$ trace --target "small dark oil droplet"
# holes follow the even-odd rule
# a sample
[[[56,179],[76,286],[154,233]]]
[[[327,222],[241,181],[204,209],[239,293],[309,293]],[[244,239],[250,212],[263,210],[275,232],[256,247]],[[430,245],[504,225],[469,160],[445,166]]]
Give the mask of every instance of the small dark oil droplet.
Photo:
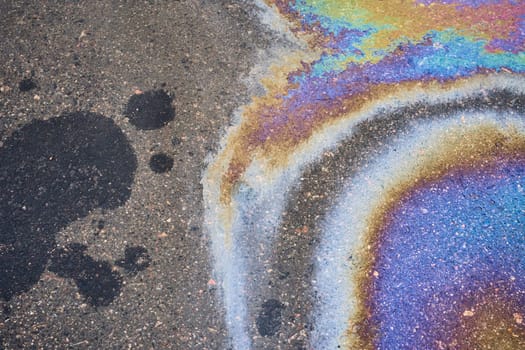
[[[149,165],[152,171],[156,173],[164,173],[170,171],[173,167],[174,162],[173,158],[163,153],[160,153],[153,155],[150,159]]]
[[[33,89],[37,86],[35,82],[30,78],[26,78],[22,80],[21,80],[19,84],[19,89],[21,92],[25,92],[29,91]]]
[[[137,128],[141,130],[152,130],[161,128],[174,119],[175,113],[171,104],[173,99],[163,90],[151,90],[140,94],[136,94],[130,97],[124,112],[125,116],[129,117],[129,122]]]

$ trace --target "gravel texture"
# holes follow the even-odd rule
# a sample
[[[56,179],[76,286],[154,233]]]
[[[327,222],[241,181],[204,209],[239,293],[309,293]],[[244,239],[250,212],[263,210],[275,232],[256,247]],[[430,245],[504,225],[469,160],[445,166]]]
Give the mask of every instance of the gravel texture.
[[[258,50],[266,48],[273,38],[258,22],[253,7],[236,1],[35,1],[1,0],[0,5],[0,155],[0,206],[2,234],[0,244],[1,291],[0,348],[71,349],[221,349],[227,346],[225,329],[215,289],[207,283],[212,277],[206,236],[202,233],[201,218],[203,207],[200,181],[208,153],[215,152],[236,108],[248,102],[248,94],[242,81],[253,64]]]

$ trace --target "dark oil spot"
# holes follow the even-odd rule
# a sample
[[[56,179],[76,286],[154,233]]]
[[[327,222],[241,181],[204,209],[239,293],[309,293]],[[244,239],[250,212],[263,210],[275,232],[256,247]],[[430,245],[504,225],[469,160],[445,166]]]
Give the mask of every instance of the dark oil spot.
[[[282,320],[281,312],[284,307],[282,303],[275,299],[269,299],[262,304],[262,309],[256,320],[256,325],[259,332],[262,336],[272,336],[276,334],[280,328]]]
[[[129,119],[130,123],[139,129],[144,130],[149,130],[158,129],[164,126],[170,121],[174,119],[175,114],[171,104],[173,99],[163,90],[151,90],[140,94],[136,94],[130,97],[126,107],[124,113]]]
[[[174,162],[173,158],[163,153],[153,155],[150,159],[149,165],[151,169],[151,170],[157,173],[162,173],[170,171],[172,169]]]
[[[30,78],[25,78],[19,82],[19,90],[23,92],[25,92],[29,91],[33,89],[37,86],[35,82]]]
[[[151,258],[148,254],[148,251],[143,247],[138,246],[134,247],[127,247],[125,251],[125,255],[124,259],[119,260],[115,262],[115,265],[119,266],[125,269],[129,273],[134,275],[134,274],[145,269],[149,266],[151,262]]]
[[[65,249],[56,249],[51,255],[49,270],[64,278],[70,278],[74,280],[81,295],[83,295],[87,303],[93,306],[107,306],[119,295],[122,284],[122,279],[119,273],[112,270],[112,266],[106,261],[98,261],[85,254],[86,246],[79,244],[71,244]]]
[[[36,120],[15,131],[0,150],[0,298],[8,300],[14,295],[26,291],[38,281],[48,261],[50,252],[55,248],[55,235],[73,221],[85,216],[94,208],[111,209],[121,206],[129,199],[137,161],[133,151],[126,137],[112,120],[97,114],[79,112],[43,121]],[[90,266],[79,267],[88,271]]]

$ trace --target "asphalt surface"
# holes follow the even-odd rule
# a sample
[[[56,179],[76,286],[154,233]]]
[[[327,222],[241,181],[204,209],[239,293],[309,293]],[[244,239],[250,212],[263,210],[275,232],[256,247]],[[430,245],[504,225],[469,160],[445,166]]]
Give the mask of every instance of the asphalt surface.
[[[202,188],[200,182],[208,154],[215,152],[235,110],[249,100],[245,79],[259,52],[270,46],[275,37],[257,19],[254,6],[235,1],[1,1],[0,6],[0,240],[0,348],[11,349],[227,349],[227,334],[212,279],[208,239],[202,230]],[[264,306],[258,324],[261,333],[274,334],[280,319],[281,302],[269,300]]]
[[[366,348],[341,341],[339,336],[364,338],[371,349],[377,325],[387,325],[372,310],[384,300],[386,317],[397,326],[384,328],[403,344],[415,340],[465,346],[470,349],[488,333],[499,346],[514,349],[523,345],[523,299],[509,302],[495,291],[477,295],[481,284],[462,278],[482,270],[477,263],[469,270],[454,265],[471,266],[454,256],[466,248],[462,240],[415,240],[426,235],[389,235],[390,204],[424,191],[414,184],[427,175],[415,173],[417,161],[436,174],[457,167],[458,180],[451,181],[458,195],[447,202],[451,220],[436,197],[429,196],[430,207],[414,205],[414,226],[421,230],[438,225],[419,216],[443,218],[455,224],[447,231],[457,236],[463,221],[481,225],[465,236],[477,244],[470,248],[487,267],[486,282],[510,265],[509,278],[521,299],[525,281],[515,269],[523,243],[521,215],[523,185],[503,187],[508,193],[497,201],[484,196],[471,214],[463,200],[472,191],[499,196],[493,177],[522,180],[523,167],[500,166],[470,178],[466,172],[484,157],[505,156],[523,165],[523,139],[508,130],[521,128],[525,107],[521,75],[503,65],[493,71],[479,67],[475,76],[437,86],[403,87],[369,95],[385,101],[350,122],[334,120],[334,127],[320,128],[304,149],[282,141],[271,154],[271,135],[291,113],[314,115],[315,108],[333,115],[321,98],[338,79],[303,81],[307,94],[289,102],[290,110],[278,104],[248,109],[262,133],[240,133],[229,145],[223,137],[238,124],[241,108],[263,92],[260,82],[271,63],[300,65],[320,52],[305,49],[306,41],[294,40],[286,26],[248,0],[38,1],[0,0],[0,349],[255,349]],[[447,279],[417,260],[404,271],[381,261],[407,262],[411,256],[455,257],[442,271],[454,271],[446,281],[471,292],[480,303],[463,310],[446,293],[427,304],[437,308],[421,323],[397,302],[413,302],[413,290],[426,291],[425,270],[438,279]],[[491,221],[481,216],[494,217],[494,226],[507,224],[516,242],[497,249],[489,238],[481,243],[476,232],[485,232]],[[449,305],[456,305],[463,331],[481,331],[469,337],[447,331]],[[286,161],[276,178],[268,171],[277,155],[296,157]],[[424,334],[453,334],[450,344]],[[443,47],[428,41],[419,46],[439,51]],[[265,86],[279,87],[278,71]],[[357,300],[369,313],[354,315]],[[299,136],[303,124],[282,138]],[[428,325],[429,333],[417,333],[419,323]],[[257,152],[267,146],[268,154],[257,160]],[[360,247],[362,225],[368,236]],[[410,180],[412,187],[393,192]],[[492,263],[493,257],[501,258],[501,267]],[[394,56],[405,56],[403,45]],[[508,322],[498,323],[498,311]],[[432,157],[443,159],[443,163],[431,163]],[[398,67],[386,65],[386,74]],[[421,188],[435,180],[429,176]],[[471,318],[480,323],[468,326]]]

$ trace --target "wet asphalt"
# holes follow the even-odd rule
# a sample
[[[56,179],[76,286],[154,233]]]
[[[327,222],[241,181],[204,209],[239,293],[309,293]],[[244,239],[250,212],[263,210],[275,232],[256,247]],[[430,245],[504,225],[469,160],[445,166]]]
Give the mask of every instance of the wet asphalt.
[[[202,187],[200,183],[208,155],[215,153],[236,109],[250,100],[245,80],[260,51],[268,47],[274,39],[268,29],[260,24],[252,4],[235,1],[28,1],[0,0],[0,349],[226,349],[228,344],[222,312],[218,305],[209,256],[209,242],[202,230]],[[262,333],[276,332],[283,305],[270,299],[264,306],[257,325]]]

